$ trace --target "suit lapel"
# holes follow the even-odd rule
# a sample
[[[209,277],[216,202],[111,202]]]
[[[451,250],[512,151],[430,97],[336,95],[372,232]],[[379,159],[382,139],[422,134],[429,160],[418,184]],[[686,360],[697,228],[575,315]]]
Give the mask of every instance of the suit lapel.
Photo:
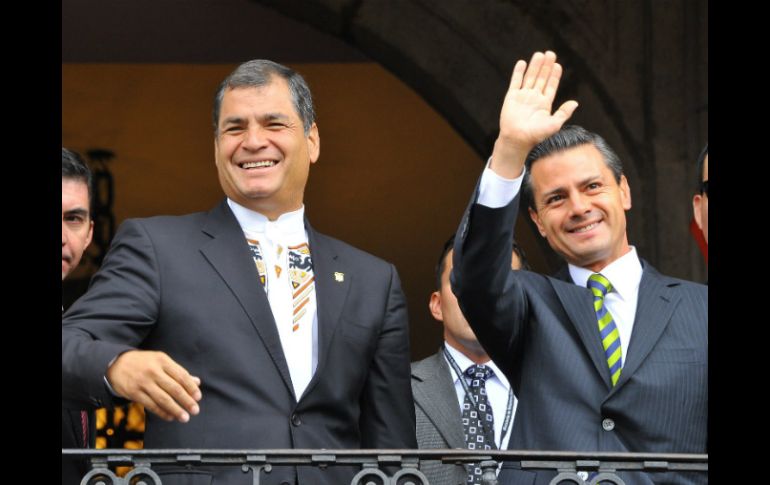
[[[565,266],[555,277],[559,279],[550,278],[553,287],[565,310],[576,329],[590,358],[608,389],[612,388],[608,366],[604,354],[598,329],[598,324],[596,314],[593,309],[593,298],[590,290],[576,285],[571,279]]]
[[[453,384],[454,380],[451,372],[442,353],[439,352],[413,370],[412,375],[416,378],[414,388],[414,400],[424,411],[450,448],[465,448],[465,442],[461,422],[461,415],[459,411],[457,395]]]
[[[335,330],[338,324],[352,281],[356,277],[344,259],[338,255],[331,240],[325,236],[315,231],[306,220],[305,225],[307,230],[315,281],[318,327],[318,364],[312,378],[304,392],[303,396],[312,391],[320,377],[328,360],[329,351]]]
[[[658,341],[668,325],[675,309],[678,305],[681,298],[672,287],[678,285],[674,280],[670,282],[647,263],[643,261],[644,269],[639,289],[637,307],[632,334],[628,349],[628,354],[623,366],[620,377],[610,396],[620,388],[638,369]]]
[[[226,283],[244,309],[266,348],[289,392],[294,394],[288,369],[273,315],[265,292],[259,280],[258,274],[244,235],[237,221],[224,200],[221,204],[210,211],[201,230],[213,238],[199,250]]]

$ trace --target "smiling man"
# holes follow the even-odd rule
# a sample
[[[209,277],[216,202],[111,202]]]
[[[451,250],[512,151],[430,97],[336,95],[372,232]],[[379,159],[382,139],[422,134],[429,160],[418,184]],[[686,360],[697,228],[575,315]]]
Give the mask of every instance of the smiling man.
[[[662,275],[638,256],[626,235],[626,213],[631,207],[631,193],[619,158],[601,137],[578,126],[561,127],[578,106],[570,100],[551,113],[562,70],[553,52],[535,53],[529,63],[517,61],[500,116],[500,131],[491,159],[464,217],[455,243],[452,285],[464,314],[482,345],[509,380],[519,401],[510,447],[517,449],[560,450],[595,452],[705,453],[707,448],[708,386],[708,287]],[[567,266],[555,277],[509,270],[510,248],[522,190],[531,219],[552,248],[565,259]],[[619,473],[626,484],[706,484],[708,474],[641,473]],[[511,465],[499,474],[500,483],[548,483],[556,473],[521,470]]]
[[[256,60],[242,64],[222,82],[216,94],[213,108],[215,165],[226,199],[207,213],[124,221],[88,292],[65,314],[62,341],[62,392],[100,405],[128,398],[144,405],[148,413],[144,448],[227,448],[231,449],[328,448],[416,448],[414,411],[410,387],[408,330],[405,300],[394,266],[314,230],[305,218],[303,196],[311,165],[319,160],[320,140],[309,87],[298,73],[272,61]],[[348,467],[278,467],[258,478],[263,484],[348,484],[357,470]],[[250,484],[254,479],[238,466],[189,469],[181,467],[153,467],[165,484],[194,483]]]

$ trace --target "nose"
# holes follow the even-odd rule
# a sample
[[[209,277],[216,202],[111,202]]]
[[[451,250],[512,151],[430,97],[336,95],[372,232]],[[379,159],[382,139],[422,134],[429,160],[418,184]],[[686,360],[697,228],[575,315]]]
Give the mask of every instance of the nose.
[[[62,221],[62,247],[63,247],[67,244],[68,240],[68,233],[66,225],[64,221]]]
[[[246,149],[252,151],[257,151],[263,148],[267,145],[267,140],[264,131],[260,126],[250,126],[245,132],[242,146]]]
[[[591,207],[589,199],[587,195],[578,190],[573,190],[569,196],[571,211],[574,216],[581,216],[590,211]]]

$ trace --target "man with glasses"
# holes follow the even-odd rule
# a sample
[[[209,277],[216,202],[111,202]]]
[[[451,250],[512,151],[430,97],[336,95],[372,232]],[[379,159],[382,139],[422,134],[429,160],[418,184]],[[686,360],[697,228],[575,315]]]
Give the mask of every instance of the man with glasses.
[[[706,145],[699,155],[697,162],[698,172],[699,176],[698,191],[693,197],[693,209],[695,221],[702,232],[706,242],[708,245],[708,145]]]

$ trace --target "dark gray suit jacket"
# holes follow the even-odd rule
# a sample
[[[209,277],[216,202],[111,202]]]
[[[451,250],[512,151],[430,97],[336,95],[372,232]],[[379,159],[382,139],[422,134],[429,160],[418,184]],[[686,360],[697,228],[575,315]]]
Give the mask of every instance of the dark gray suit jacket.
[[[415,448],[414,411],[409,382],[409,352],[406,304],[394,266],[307,227],[313,263],[318,311],[318,367],[303,396],[295,396],[273,315],[242,231],[225,201],[207,213],[124,221],[99,272],[93,278],[89,290],[64,315],[62,334],[62,398],[85,400],[95,406],[114,402],[102,379],[111,359],[129,349],[162,350],[202,381],[201,412],[187,423],[167,422],[148,412],[145,439],[146,448]],[[355,470],[349,467],[274,467],[271,473],[262,475],[260,484],[348,484]],[[165,485],[183,483],[250,484],[252,479],[238,468],[178,469],[158,469]]]
[[[457,397],[449,367],[441,351],[412,365],[411,383],[415,409],[417,442],[420,449],[465,448],[465,442],[460,412],[458,408]],[[429,480],[429,484],[456,485],[465,485],[468,474],[464,466],[445,464],[435,461],[421,461],[420,469]]]
[[[470,202],[455,242],[452,287],[463,311],[483,346],[509,379],[519,401],[510,447],[519,449],[594,451],[706,453],[708,400],[708,287],[662,275],[644,261],[633,331],[621,377],[613,388],[601,344],[590,291],[571,282],[564,271],[561,280],[525,271],[510,271],[510,250],[519,199],[518,195],[507,207],[492,209]],[[626,484],[706,483],[707,475],[694,473],[686,476],[625,474]],[[542,472],[536,483],[546,483],[551,478]]]
[[[411,381],[416,417],[417,442],[420,449],[466,449],[464,433],[452,374],[441,349],[438,353],[412,364],[412,377]],[[465,485],[467,478],[467,472],[464,466],[447,464],[436,461],[421,461],[420,470],[426,475],[431,485]]]

